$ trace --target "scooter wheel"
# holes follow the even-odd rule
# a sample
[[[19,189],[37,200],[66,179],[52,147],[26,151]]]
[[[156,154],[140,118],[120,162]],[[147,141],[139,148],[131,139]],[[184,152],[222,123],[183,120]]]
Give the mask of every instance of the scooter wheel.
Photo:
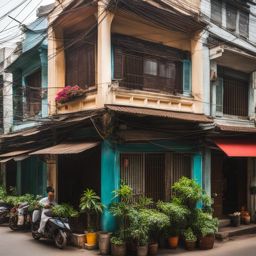
[[[9,226],[11,230],[15,231],[19,229],[17,225],[17,218],[15,217],[10,217],[9,222]]]
[[[40,240],[41,236],[41,234],[36,231],[32,231],[32,237],[36,240]]]
[[[63,249],[66,246],[67,242],[67,237],[66,233],[61,230],[59,230],[55,236],[54,239],[55,244],[59,249]]]

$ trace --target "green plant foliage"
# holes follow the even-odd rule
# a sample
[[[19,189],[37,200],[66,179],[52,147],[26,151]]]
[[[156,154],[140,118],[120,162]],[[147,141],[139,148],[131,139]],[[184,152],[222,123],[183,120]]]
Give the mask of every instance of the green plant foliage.
[[[104,206],[103,205],[101,202],[100,198],[93,189],[86,189],[83,193],[80,199],[80,208],[82,212],[86,212],[87,218],[87,229],[91,231],[95,230],[94,229],[92,226],[91,219],[91,214],[101,214],[103,211]]]
[[[59,204],[52,207],[52,212],[53,216],[55,216],[65,218],[77,217],[78,215],[78,211],[76,211],[73,207],[68,204]]]
[[[152,198],[149,198],[145,196],[140,196],[135,204],[135,207],[139,209],[142,209],[147,208],[153,205],[154,202],[153,202]]]
[[[125,243],[125,242],[121,237],[120,239],[120,235],[117,234],[111,237],[111,243],[117,245],[124,245]]]
[[[130,203],[132,198],[133,193],[133,189],[129,186],[123,183],[121,184],[119,189],[113,191],[114,195],[114,199],[116,198],[120,198],[121,200],[125,202]]]
[[[217,218],[213,218],[212,214],[206,213],[201,210],[202,209],[196,209],[194,213],[195,220],[192,225],[193,230],[195,231],[198,236],[200,236],[204,237],[204,236],[213,234],[218,231],[218,225],[219,223]]]
[[[0,202],[5,202],[7,195],[7,193],[4,187],[2,186],[0,186]]]
[[[192,229],[191,228],[187,228],[184,232],[183,234],[186,241],[196,241],[197,239],[196,235],[194,234]]]

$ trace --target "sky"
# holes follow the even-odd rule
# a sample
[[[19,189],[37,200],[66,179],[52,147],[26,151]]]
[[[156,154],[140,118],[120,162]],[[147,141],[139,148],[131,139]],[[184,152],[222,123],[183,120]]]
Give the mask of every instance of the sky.
[[[46,5],[54,2],[54,0],[1,0],[0,3],[0,48],[5,47],[10,47],[16,44],[14,42],[20,41],[22,36],[22,31],[18,28],[20,27],[19,23],[11,19],[8,15],[14,18],[19,21],[23,24],[28,24],[32,22],[32,21],[36,19],[36,11],[39,6]]]

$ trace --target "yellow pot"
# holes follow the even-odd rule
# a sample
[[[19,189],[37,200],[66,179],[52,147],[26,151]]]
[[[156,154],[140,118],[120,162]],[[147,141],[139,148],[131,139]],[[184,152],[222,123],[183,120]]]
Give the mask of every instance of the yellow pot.
[[[95,232],[88,232],[86,235],[86,241],[88,245],[92,246],[97,244],[97,233]]]

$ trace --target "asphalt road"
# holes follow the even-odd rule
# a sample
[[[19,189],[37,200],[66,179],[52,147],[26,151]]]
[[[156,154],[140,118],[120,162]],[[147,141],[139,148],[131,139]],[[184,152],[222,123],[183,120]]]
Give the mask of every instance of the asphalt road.
[[[7,227],[0,226],[0,256],[31,256],[29,255],[41,256],[94,256],[98,255],[98,252],[93,252],[85,250],[80,249],[76,249],[72,247],[67,247],[66,249],[62,250],[57,249],[51,241],[44,240],[40,241],[35,241],[31,236],[30,232],[13,232]],[[216,243],[214,250],[205,251],[201,251],[187,252],[181,249],[175,250],[169,250],[163,251],[158,255],[165,256],[169,255],[188,256],[252,256],[256,256],[256,235],[249,235],[251,236],[233,238],[233,240],[223,243]]]

